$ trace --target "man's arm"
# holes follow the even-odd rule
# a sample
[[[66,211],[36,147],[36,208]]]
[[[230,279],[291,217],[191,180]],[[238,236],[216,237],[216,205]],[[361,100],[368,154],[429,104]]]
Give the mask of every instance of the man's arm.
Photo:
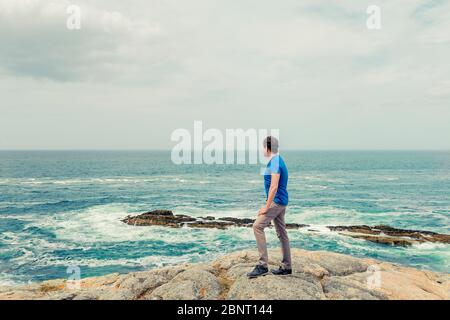
[[[260,215],[266,214],[269,209],[274,199],[278,189],[279,184],[280,174],[278,173],[276,174],[272,174],[271,177],[271,184],[269,189],[268,196],[266,204],[266,206],[261,208],[259,212],[259,216]]]

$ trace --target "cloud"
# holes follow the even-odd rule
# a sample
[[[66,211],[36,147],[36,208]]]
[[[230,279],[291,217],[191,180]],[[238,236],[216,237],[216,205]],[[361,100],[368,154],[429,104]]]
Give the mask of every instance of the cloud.
[[[0,54],[0,65],[6,73],[64,81],[98,78],[103,79],[119,74],[130,65],[134,52],[149,44],[162,34],[161,25],[132,19],[119,12],[97,8],[89,2],[81,4],[81,30],[69,30],[66,26],[66,22],[69,17],[66,9],[71,5],[71,1],[31,0],[22,1],[6,0],[0,0],[0,37],[2,41],[2,50]]]
[[[291,148],[441,148],[449,145],[439,137],[450,135],[448,95],[450,43],[450,5],[448,1],[420,0],[398,1],[380,0],[375,3],[381,7],[381,30],[367,30],[367,8],[374,1],[308,0],[286,0],[279,2],[265,0],[219,1],[201,0],[135,0],[131,3],[117,0],[52,1],[48,0],[0,0],[0,88],[2,98],[0,124],[4,146],[78,147],[170,147],[170,130],[190,126],[194,120],[205,120],[205,126],[221,128],[277,127],[283,136],[288,136],[287,146]],[[68,4],[79,4],[82,10],[82,30],[72,31],[66,29]],[[23,113],[33,120],[23,129]]]

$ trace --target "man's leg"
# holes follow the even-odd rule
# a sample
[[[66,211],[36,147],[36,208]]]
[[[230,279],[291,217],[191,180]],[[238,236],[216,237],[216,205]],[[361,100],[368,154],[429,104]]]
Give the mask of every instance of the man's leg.
[[[282,206],[278,207],[280,211],[278,215],[274,218],[274,223],[277,235],[281,243],[282,253],[283,259],[282,264],[285,269],[292,269],[291,260],[290,244],[286,228],[285,219],[285,213],[286,207]]]
[[[271,222],[275,218],[278,213],[276,209],[277,206],[272,206],[265,215],[258,216],[253,225],[253,229],[258,249],[260,259],[259,260],[259,264],[265,267],[268,267],[268,257],[266,239],[264,230]]]

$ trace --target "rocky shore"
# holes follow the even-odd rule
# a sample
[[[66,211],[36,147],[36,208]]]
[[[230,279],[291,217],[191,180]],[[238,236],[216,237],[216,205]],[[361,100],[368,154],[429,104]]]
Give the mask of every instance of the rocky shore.
[[[450,235],[436,233],[431,231],[411,230],[399,229],[381,225],[373,227],[364,225],[358,226],[329,226],[328,228],[332,231],[336,231],[343,235],[345,235],[356,238],[359,238],[378,243],[406,246],[418,243],[430,242],[445,243],[450,244]]]
[[[450,274],[437,273],[429,271],[424,271],[370,259],[362,259],[330,252],[293,249],[293,275],[277,276],[269,275],[255,279],[247,279],[246,274],[255,264],[257,260],[256,250],[241,251],[225,255],[210,263],[198,264],[186,264],[127,274],[113,274],[105,276],[82,279],[79,285],[62,280],[55,280],[15,287],[0,287],[0,300],[25,299],[68,300],[107,300],[188,299],[229,299],[233,300],[250,299],[270,300],[275,299],[377,299],[450,299]],[[270,264],[274,268],[280,258],[278,250],[270,250]]]
[[[377,243],[392,245],[407,246],[418,243],[429,242],[437,242],[450,244],[450,235],[443,234],[427,231],[398,229],[383,225],[373,226],[359,225],[361,226],[328,226],[327,228],[342,235],[358,238]],[[172,211],[166,210],[156,210],[133,216],[129,216],[122,220],[125,223],[135,226],[165,226],[175,228],[187,227],[194,228],[210,228],[225,229],[231,227],[251,227],[254,221],[253,219],[244,218],[244,219],[230,217],[216,218],[211,216],[201,217],[197,218],[185,215],[175,215]],[[287,228],[293,230],[307,228],[311,226],[305,224],[287,223]]]

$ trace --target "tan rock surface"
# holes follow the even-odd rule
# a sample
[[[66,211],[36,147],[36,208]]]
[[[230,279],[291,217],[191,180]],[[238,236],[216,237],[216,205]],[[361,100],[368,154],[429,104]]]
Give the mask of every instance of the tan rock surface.
[[[279,299],[441,299],[450,300],[450,275],[414,269],[371,259],[362,259],[335,253],[320,251],[313,252],[293,248],[293,275],[279,277],[270,275],[255,279],[247,279],[246,273],[251,270],[257,260],[256,250],[247,250],[227,254],[210,263],[204,264],[186,264],[121,275],[117,274],[83,279],[78,287],[72,286],[64,280],[54,280],[41,283],[14,287],[0,287],[0,299],[76,299],[103,300],[126,299]],[[280,257],[278,250],[270,250],[270,264],[275,267]]]

